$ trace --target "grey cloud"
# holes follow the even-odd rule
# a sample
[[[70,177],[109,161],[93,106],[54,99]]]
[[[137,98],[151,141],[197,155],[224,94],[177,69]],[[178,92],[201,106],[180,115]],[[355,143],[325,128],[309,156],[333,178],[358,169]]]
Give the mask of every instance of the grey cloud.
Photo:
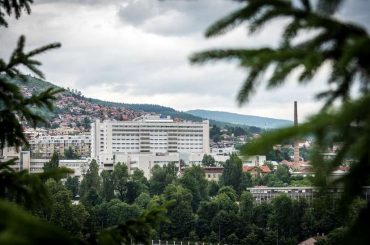
[[[136,26],[150,32],[169,35],[176,35],[193,33],[202,31],[215,20],[225,15],[240,5],[230,0],[213,0],[211,4],[208,0],[191,1],[177,0],[167,0],[163,1],[149,0],[128,0],[128,2],[120,7],[118,14],[121,20],[126,23]]]
[[[0,49],[1,57],[7,56],[14,48],[17,37],[21,34],[27,35],[27,50],[55,41],[60,41],[63,45],[61,49],[39,56],[43,64],[42,69],[50,81],[65,87],[71,87],[86,91],[104,100],[111,100],[113,96],[117,96],[121,102],[127,102],[127,98],[145,98],[139,103],[152,103],[154,98],[160,104],[171,101],[168,105],[179,109],[202,108],[220,108],[232,110],[236,107],[235,96],[243,81],[245,74],[237,68],[235,63],[218,63],[202,66],[189,66],[187,58],[191,53],[214,47],[258,47],[278,41],[281,22],[269,23],[264,31],[255,36],[246,38],[243,27],[218,38],[209,40],[204,39],[201,34],[207,26],[217,19],[229,13],[239,4],[228,0],[206,0],[192,1],[170,0],[162,1],[152,0],[100,1],[96,0],[74,1],[54,1],[42,0],[35,2],[43,3],[34,6],[32,16],[24,16],[19,20],[10,22],[10,28],[1,30],[0,42],[4,48]],[[262,85],[245,108],[244,113],[252,113],[267,116],[288,115],[290,111],[289,105],[292,100],[297,99],[302,102],[302,106],[308,113],[314,92],[312,88],[318,89],[322,78],[320,77],[308,87],[302,88],[293,80],[278,90],[266,91]],[[343,5],[347,10],[341,13],[343,18],[356,19],[366,19],[368,7],[359,7],[360,3],[367,2],[362,0],[348,0],[356,5]]]

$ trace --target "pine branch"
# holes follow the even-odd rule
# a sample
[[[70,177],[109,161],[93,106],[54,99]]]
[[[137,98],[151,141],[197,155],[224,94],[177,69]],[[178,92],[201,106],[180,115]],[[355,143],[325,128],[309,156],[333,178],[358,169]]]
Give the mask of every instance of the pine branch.
[[[7,21],[5,19],[5,13],[9,16],[10,16],[14,13],[16,19],[20,18],[22,14],[22,11],[26,12],[26,14],[30,14],[31,12],[31,8],[30,6],[33,2],[33,0],[3,0],[1,1],[0,2],[0,25],[7,27],[8,25]]]

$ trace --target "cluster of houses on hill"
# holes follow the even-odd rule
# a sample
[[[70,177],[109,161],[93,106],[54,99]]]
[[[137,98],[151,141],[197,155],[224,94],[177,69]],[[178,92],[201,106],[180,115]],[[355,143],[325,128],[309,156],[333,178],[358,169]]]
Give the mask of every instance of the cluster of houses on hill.
[[[134,111],[123,107],[107,106],[94,103],[85,98],[82,95],[69,91],[59,94],[55,104],[55,109],[49,121],[52,128],[68,128],[80,131],[87,131],[90,127],[90,123],[97,119],[104,120],[109,119],[127,121],[141,116],[143,112]],[[22,86],[22,92],[27,96],[31,96],[34,92],[34,88]]]

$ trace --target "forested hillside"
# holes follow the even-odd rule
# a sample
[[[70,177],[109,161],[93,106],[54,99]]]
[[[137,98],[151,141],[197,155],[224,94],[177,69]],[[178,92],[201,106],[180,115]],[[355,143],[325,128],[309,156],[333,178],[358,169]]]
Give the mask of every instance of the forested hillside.
[[[67,88],[67,89],[60,93],[53,112],[52,114],[48,110],[38,109],[38,111],[49,119],[51,127],[55,128],[60,126],[75,127],[82,129],[88,129],[91,122],[97,119],[131,120],[143,114],[150,113],[160,114],[164,116],[170,116],[175,119],[181,120],[200,121],[206,119],[201,117],[167,107],[153,104],[130,104],[105,101],[97,99],[85,97],[81,91]],[[31,76],[27,76],[28,82],[24,83],[17,79],[13,80],[15,84],[19,85],[27,96],[40,92],[48,88],[61,88],[51,83]],[[246,129],[250,128],[246,125],[239,125],[231,123],[214,120],[210,120],[211,125],[216,125],[219,127],[230,127],[241,126]]]
[[[263,128],[278,128],[292,125],[292,121],[282,119],[278,119],[256,116],[239,114],[221,111],[217,111],[203,110],[198,109],[194,110],[187,111],[187,113],[200,117],[227,123],[252,126]]]

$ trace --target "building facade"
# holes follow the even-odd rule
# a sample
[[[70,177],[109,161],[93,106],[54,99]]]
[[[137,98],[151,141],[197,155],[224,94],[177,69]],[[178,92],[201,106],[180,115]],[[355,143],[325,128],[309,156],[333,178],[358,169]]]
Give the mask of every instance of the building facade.
[[[316,197],[320,192],[318,188],[312,187],[256,187],[252,188],[246,188],[252,195],[256,203],[269,202],[274,198],[282,194],[286,195],[292,199],[298,200],[303,198],[309,201]],[[344,190],[343,187],[332,187],[327,190],[327,194],[334,198],[340,198]],[[370,195],[370,186],[364,186],[362,192],[362,197],[368,202]]]
[[[43,135],[31,138],[29,141],[31,154],[33,158],[41,158],[50,159],[54,152],[55,152],[62,156],[64,155],[65,150],[67,150],[71,147],[75,153],[76,153],[81,157],[90,157],[91,149],[91,138],[89,134],[82,134],[78,135]]]
[[[43,173],[43,168],[46,163],[51,160],[48,158],[32,158],[30,151],[22,151],[18,148],[12,147],[5,147],[0,153],[0,163],[8,161],[14,159],[14,164],[10,165],[14,170],[19,171],[26,171],[30,173]],[[83,159],[68,159],[70,160],[65,159],[59,160],[59,167],[65,167],[73,170],[72,176],[76,176],[80,178],[85,174],[89,166],[90,160],[88,157]]]
[[[112,169],[115,163],[119,162],[123,162],[127,164],[130,170],[138,168],[150,174],[150,169],[157,164],[164,164],[170,162],[179,162],[180,160],[190,163],[200,162],[204,154],[209,154],[209,121],[197,122],[177,122],[168,117],[164,118],[157,115],[146,115],[130,121],[107,121],[101,122],[98,120],[91,125],[91,157],[97,160],[104,169]]]

